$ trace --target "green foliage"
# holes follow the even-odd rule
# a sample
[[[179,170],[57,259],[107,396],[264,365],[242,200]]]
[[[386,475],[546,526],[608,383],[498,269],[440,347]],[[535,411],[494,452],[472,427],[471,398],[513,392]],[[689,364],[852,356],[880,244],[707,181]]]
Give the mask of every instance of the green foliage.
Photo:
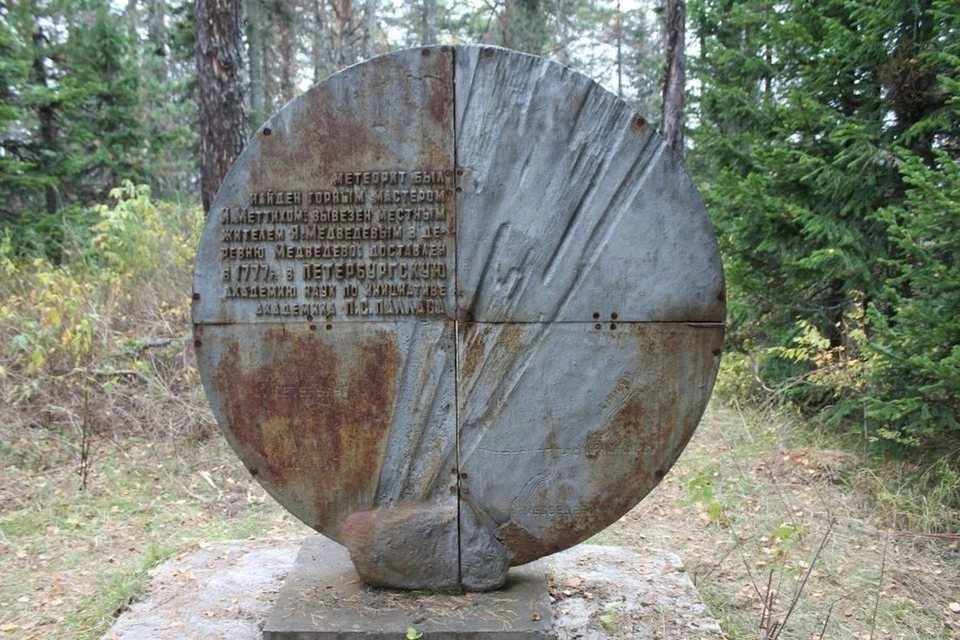
[[[873,372],[873,381],[878,390],[865,399],[865,414],[896,434],[932,439],[948,429],[955,437],[960,434],[960,162],[938,149],[934,153],[935,161],[932,167],[912,153],[902,152],[902,171],[909,186],[904,205],[878,210],[877,217],[887,225],[890,238],[904,257],[890,263],[892,277],[885,283],[875,304],[871,306],[872,346],[879,364]]]
[[[609,634],[615,634],[621,625],[621,611],[620,606],[616,603],[606,603],[604,606],[604,613],[600,614],[599,621],[604,631]]]
[[[702,505],[706,519],[710,522],[717,523],[724,527],[729,526],[731,521],[725,514],[724,504],[716,497],[715,492],[714,478],[718,477],[719,473],[711,466],[707,466],[688,482],[688,489],[690,500]]]
[[[15,403],[30,398],[45,375],[65,375],[82,366],[93,354],[114,348],[117,331],[122,331],[133,309],[153,308],[159,316],[181,317],[186,314],[188,284],[182,277],[189,272],[202,223],[201,212],[149,200],[149,188],[126,181],[112,192],[113,206],[96,205],[87,215],[99,221],[92,225],[92,245],[66,243],[58,262],[42,256],[25,257],[16,250],[9,231],[0,240],[0,269],[4,275],[0,287],[0,379],[9,381],[7,401]]]
[[[192,68],[165,63],[163,74],[138,57],[141,47],[137,27],[124,22],[135,12],[120,15],[108,0],[85,0],[79,3],[27,1],[0,6],[0,198],[0,228],[14,228],[14,241],[25,240],[24,253],[40,251],[54,260],[64,238],[50,234],[50,224],[61,226],[61,220],[50,223],[37,214],[77,216],[105,197],[108,189],[125,177],[137,183],[151,182],[164,190],[192,186],[186,174],[194,168],[191,151],[195,144],[192,102],[184,100]],[[83,227],[82,219],[74,227]]]
[[[835,426],[853,420],[859,433],[904,445],[930,444],[957,436],[959,351],[957,278],[958,224],[957,158],[960,147],[960,48],[960,5],[946,0],[910,4],[888,0],[866,4],[835,0],[824,3],[699,0],[689,10],[702,56],[691,65],[701,85],[690,165],[697,176],[719,235],[729,286],[729,346],[746,354],[734,379],[743,390],[767,389]],[[746,361],[754,361],[755,385],[747,385]]]
[[[794,549],[803,538],[806,533],[806,527],[802,524],[797,524],[786,522],[779,525],[772,533],[772,537],[777,541],[777,553],[780,555],[785,554]]]
[[[184,216],[184,210],[163,202],[157,203],[150,199],[150,188],[145,185],[134,185],[130,180],[124,180],[121,186],[110,191],[110,197],[114,202],[113,206],[97,205],[92,208],[98,217],[98,221],[92,228],[95,234],[92,240],[102,265],[112,278],[134,277],[138,274],[155,272],[159,265],[179,272],[189,267],[192,261],[194,248],[199,241],[193,211]],[[184,229],[191,229],[190,235],[171,242],[171,234]]]

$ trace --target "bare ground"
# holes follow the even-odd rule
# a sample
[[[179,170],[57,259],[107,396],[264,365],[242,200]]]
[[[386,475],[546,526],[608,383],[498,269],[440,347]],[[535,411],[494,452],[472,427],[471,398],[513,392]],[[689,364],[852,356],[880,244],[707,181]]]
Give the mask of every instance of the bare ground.
[[[729,638],[959,638],[960,630],[960,546],[956,535],[886,530],[877,526],[875,504],[855,489],[862,466],[856,457],[843,452],[793,444],[792,426],[772,415],[744,415],[726,407],[711,407],[691,444],[660,486],[618,523],[595,538],[593,542],[668,549],[677,553]],[[78,490],[78,434],[24,422],[0,425],[0,638],[94,638],[105,632],[114,618],[143,589],[147,570],[168,556],[221,539],[244,537],[300,537],[311,533],[282,510],[250,478],[219,435],[215,434],[209,414],[193,413],[192,438],[126,435],[130,430],[112,426],[109,405],[91,442],[86,491]],[[171,409],[167,419],[187,420]]]

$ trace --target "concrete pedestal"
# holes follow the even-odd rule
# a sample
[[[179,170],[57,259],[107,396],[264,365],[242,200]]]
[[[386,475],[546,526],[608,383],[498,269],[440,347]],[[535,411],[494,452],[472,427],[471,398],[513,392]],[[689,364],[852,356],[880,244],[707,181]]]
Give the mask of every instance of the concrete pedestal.
[[[654,548],[639,550],[625,547],[580,545],[528,566],[512,568],[507,591],[459,596],[425,593],[407,593],[371,589],[358,582],[344,548],[322,538],[310,538],[303,544],[290,540],[217,542],[165,562],[152,571],[147,591],[120,618],[105,638],[111,640],[239,640],[323,638],[406,639],[408,627],[423,633],[422,640],[455,640],[522,638],[568,640],[719,640],[723,636],[675,554]]]
[[[404,640],[409,629],[422,634],[423,640],[546,640],[551,638],[552,617],[546,576],[542,565],[514,568],[511,572],[505,589],[487,593],[455,595],[419,591],[405,592],[372,588],[361,583],[344,548],[324,538],[314,537],[306,540],[285,582],[263,631],[263,640]]]

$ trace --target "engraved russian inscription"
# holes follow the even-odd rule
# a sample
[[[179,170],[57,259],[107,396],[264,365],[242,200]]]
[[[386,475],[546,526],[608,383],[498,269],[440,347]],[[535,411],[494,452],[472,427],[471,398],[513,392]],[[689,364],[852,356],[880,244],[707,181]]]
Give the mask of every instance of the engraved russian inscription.
[[[683,448],[704,409],[717,369],[725,315],[719,252],[701,201],[671,153],[629,107],[577,73],[548,61],[494,47],[427,47],[389,54],[339,72],[288,104],[255,135],[220,187],[201,239],[192,301],[198,368],[215,415],[249,470],[298,519],[346,544],[363,580],[403,588],[495,588],[504,582],[507,568],[571,546],[615,521],[659,482]]]
[[[375,171],[337,171],[301,188],[281,188],[252,191],[241,205],[220,210],[220,258],[223,287],[220,299],[229,304],[256,304],[256,317],[315,318],[396,316],[439,317],[446,315],[445,300],[453,270],[451,221],[446,209],[453,184],[453,172],[445,168]]]

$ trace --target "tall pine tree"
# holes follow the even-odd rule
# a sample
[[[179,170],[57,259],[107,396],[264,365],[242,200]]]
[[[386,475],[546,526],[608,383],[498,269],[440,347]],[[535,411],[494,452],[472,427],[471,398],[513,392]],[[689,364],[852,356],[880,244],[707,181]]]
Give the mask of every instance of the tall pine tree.
[[[827,339],[824,352],[873,363],[877,376],[889,368],[884,356],[898,339],[903,302],[923,298],[904,276],[915,259],[889,212],[920,205],[915,194],[925,180],[933,180],[919,166],[935,171],[956,159],[956,81],[960,59],[951,50],[957,30],[956,3],[934,0],[863,3],[832,0],[815,5],[797,0],[777,4],[766,0],[697,0],[690,5],[701,54],[694,67],[701,87],[694,133],[696,152],[691,160],[720,235],[731,292],[733,346],[795,345],[798,335],[811,330]],[[817,382],[797,387],[797,398],[807,407],[839,409],[837,416],[868,399],[882,399],[893,387],[865,374],[846,387]],[[802,375],[819,365],[817,358],[784,357],[765,357],[760,374],[772,382]],[[922,304],[944,304],[941,290]],[[872,309],[872,323],[864,325],[862,309]],[[889,412],[882,428],[893,425]],[[897,428],[911,428],[902,420]]]

